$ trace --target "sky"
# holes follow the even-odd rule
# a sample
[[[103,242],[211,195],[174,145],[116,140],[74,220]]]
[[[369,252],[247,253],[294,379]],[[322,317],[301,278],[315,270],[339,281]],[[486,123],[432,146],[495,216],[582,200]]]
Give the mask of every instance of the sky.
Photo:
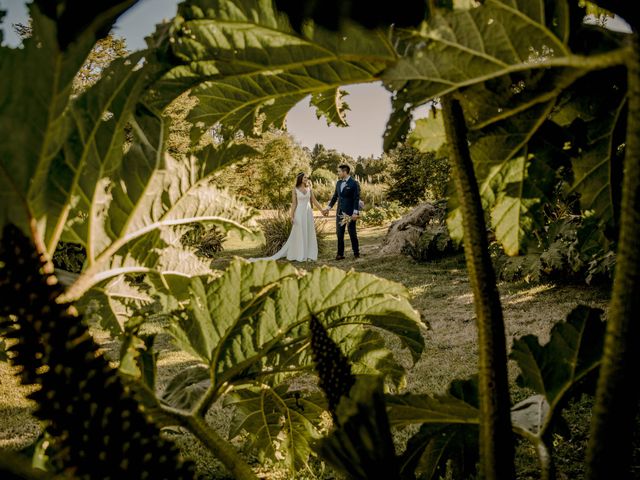
[[[349,94],[345,99],[351,109],[345,114],[349,127],[327,126],[325,119],[317,119],[315,110],[309,106],[309,98],[304,99],[292,109],[287,117],[287,129],[300,144],[311,148],[318,142],[328,148],[332,148],[356,158],[360,156],[379,156],[382,152],[382,137],[387,119],[391,111],[390,94],[379,83],[348,86],[344,88]],[[130,49],[135,50],[145,47],[144,37],[154,31],[155,25],[163,20],[172,18],[176,12],[178,0],[141,0],[138,4],[123,15],[115,25],[115,33],[125,38]],[[27,13],[24,0],[0,0],[0,10],[7,10],[7,15],[2,26],[7,44],[16,45],[19,41],[10,25],[14,23],[26,23]],[[608,20],[607,25],[610,29],[628,31],[630,27],[618,18]],[[426,109],[416,111],[416,117],[426,116]]]

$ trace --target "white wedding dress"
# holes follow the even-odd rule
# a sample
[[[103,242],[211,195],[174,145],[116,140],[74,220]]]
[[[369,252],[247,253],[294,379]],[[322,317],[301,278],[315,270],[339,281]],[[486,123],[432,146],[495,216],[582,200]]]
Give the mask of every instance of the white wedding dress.
[[[296,187],[297,205],[294,215],[294,219],[293,226],[287,241],[279,251],[270,257],[251,259],[251,261],[264,260],[274,260],[285,258],[291,261],[316,261],[318,256],[318,247],[313,214],[313,210],[311,204],[311,189],[307,189],[307,193],[303,193]]]

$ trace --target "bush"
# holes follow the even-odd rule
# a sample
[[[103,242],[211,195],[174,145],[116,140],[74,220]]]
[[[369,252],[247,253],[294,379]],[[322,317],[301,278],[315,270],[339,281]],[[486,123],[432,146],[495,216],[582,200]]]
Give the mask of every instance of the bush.
[[[318,201],[323,207],[327,205],[333,194],[335,190],[335,182],[331,183],[323,182],[314,182],[312,187],[314,195]]]
[[[361,217],[362,224],[366,226],[380,226],[395,220],[403,216],[406,212],[407,208],[401,206],[399,202],[386,202],[377,207],[368,208],[367,206]]]
[[[265,241],[261,254],[267,257],[271,256],[278,252],[286,242],[291,232],[292,227],[292,223],[289,211],[285,210],[280,210],[267,217],[259,220],[264,235]],[[323,252],[325,247],[324,242],[324,238],[326,235],[327,220],[315,220],[315,226],[318,243],[318,250],[319,254]]]
[[[335,172],[323,168],[319,168],[314,170],[311,175],[311,179],[314,184],[318,184],[318,183],[330,185],[335,185],[336,180],[337,176]]]
[[[361,188],[361,192],[360,196],[361,200],[365,202],[365,208],[368,209],[386,205],[387,199],[387,185],[380,183],[371,183],[365,180],[356,179],[359,181]]]
[[[362,181],[358,178],[355,179],[360,183],[361,191],[360,199],[365,202],[366,210],[379,206],[385,205],[386,199],[386,192],[387,186],[384,184],[370,183],[366,181]],[[313,184],[313,190],[316,198],[323,206],[327,204],[333,195],[335,190],[336,185],[335,180],[328,182],[321,181]]]
[[[522,280],[536,282],[548,280],[557,281],[584,282],[588,284],[611,281],[616,261],[614,246],[605,236],[597,219],[592,216],[586,217],[568,214],[545,227],[545,231],[538,238],[538,245],[530,249],[526,255],[508,258],[497,243],[492,245],[492,253],[499,278],[506,280]]]
[[[224,249],[223,245],[226,235],[218,229],[215,225],[208,228],[200,224],[196,224],[187,231],[181,238],[181,242],[184,247],[189,247],[194,248],[197,255],[206,258],[212,258]]]

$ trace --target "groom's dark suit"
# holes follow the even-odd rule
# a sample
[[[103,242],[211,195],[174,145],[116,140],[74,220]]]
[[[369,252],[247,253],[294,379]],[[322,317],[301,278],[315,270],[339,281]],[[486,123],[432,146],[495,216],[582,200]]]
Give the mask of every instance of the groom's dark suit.
[[[359,213],[360,191],[360,186],[358,182],[349,176],[346,180],[340,180],[337,182],[334,194],[328,206],[332,208],[336,201],[338,202],[336,221],[337,223],[336,227],[338,240],[338,256],[344,256],[344,243],[345,229],[348,230],[349,235],[353,252],[357,258],[359,255],[359,244],[357,234],[356,225],[357,221],[351,220],[347,226],[340,225],[342,213],[351,216]]]

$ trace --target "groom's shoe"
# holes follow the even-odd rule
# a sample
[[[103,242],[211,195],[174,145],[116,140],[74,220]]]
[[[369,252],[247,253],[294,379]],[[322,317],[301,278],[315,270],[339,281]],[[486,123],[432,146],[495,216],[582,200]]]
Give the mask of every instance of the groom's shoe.
[[[360,258],[360,254],[358,253],[359,254],[354,254],[354,259],[358,259]]]
[[[345,259],[344,255],[337,255],[335,259],[336,260],[343,260]]]

